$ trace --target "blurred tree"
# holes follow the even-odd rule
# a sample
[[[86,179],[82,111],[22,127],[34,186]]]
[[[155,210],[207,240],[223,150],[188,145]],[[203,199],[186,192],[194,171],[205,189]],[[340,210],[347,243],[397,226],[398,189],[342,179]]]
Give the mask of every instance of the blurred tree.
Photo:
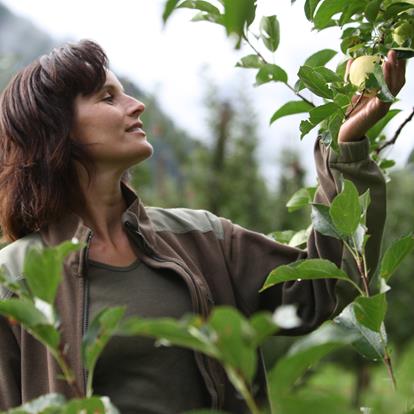
[[[242,86],[234,98],[222,97],[218,86],[210,79],[206,77],[205,82],[206,86],[205,103],[207,111],[207,124],[210,132],[211,140],[206,153],[204,149],[196,155],[196,167],[192,176],[192,192],[200,193],[193,199],[193,206],[204,208],[216,214],[230,219],[234,222],[250,229],[263,232],[269,232],[274,228],[276,213],[273,205],[274,197],[267,187],[265,179],[260,171],[257,158],[258,134],[258,123],[256,114]]]

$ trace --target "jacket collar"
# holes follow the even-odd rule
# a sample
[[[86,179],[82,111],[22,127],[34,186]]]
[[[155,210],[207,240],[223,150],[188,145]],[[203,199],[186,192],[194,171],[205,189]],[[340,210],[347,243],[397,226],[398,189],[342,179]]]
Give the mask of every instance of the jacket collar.
[[[46,246],[51,247],[69,240],[77,240],[81,243],[85,243],[86,247],[78,251],[70,253],[64,260],[64,265],[69,266],[71,270],[81,277],[81,275],[84,264],[85,249],[89,242],[89,236],[92,230],[86,225],[80,216],[72,212],[65,215],[58,219],[51,222],[46,226],[39,230],[39,232]],[[155,242],[155,233],[150,219],[146,212],[143,204],[133,189],[125,183],[121,182],[121,189],[124,197],[127,203],[127,208],[123,213],[121,219],[123,226],[128,221],[132,230],[140,233],[143,237],[146,244],[153,249]]]

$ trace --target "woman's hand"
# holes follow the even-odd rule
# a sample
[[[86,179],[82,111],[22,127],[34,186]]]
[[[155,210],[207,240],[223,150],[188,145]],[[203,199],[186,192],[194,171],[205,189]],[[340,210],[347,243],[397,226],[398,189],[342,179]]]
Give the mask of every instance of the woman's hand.
[[[338,142],[347,142],[360,140],[372,126],[386,114],[392,104],[381,101],[378,97],[366,97],[354,96],[352,100],[354,106],[359,99],[359,102],[350,114],[347,120],[341,126],[338,137]],[[387,55],[387,59],[383,64],[384,77],[390,91],[395,97],[405,83],[405,73],[406,59],[397,59],[397,55],[394,50],[390,50]],[[348,60],[347,69],[348,70],[353,60]],[[348,114],[352,108],[348,107]]]

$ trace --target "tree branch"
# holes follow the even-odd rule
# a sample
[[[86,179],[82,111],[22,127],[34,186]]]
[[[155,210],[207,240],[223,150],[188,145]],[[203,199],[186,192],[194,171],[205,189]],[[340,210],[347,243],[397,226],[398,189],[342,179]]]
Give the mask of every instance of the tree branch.
[[[264,57],[250,41],[245,33],[244,35],[243,33],[243,38],[246,42],[253,50],[265,64],[269,64],[269,63]],[[293,87],[287,83],[284,84],[296,95],[305,102],[312,106],[312,107],[316,107],[316,105],[314,104],[297,91],[296,91],[294,87]]]
[[[403,129],[413,118],[414,116],[414,106],[411,113],[407,118],[399,127],[396,131],[392,139],[389,140],[376,149],[376,154],[378,154],[384,149],[388,146],[395,144],[395,143]]]

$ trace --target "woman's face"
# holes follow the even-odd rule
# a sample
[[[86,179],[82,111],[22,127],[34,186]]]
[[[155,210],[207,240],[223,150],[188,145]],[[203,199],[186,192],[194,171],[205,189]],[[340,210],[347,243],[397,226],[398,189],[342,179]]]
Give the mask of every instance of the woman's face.
[[[90,96],[77,96],[74,103],[74,123],[71,134],[72,138],[86,145],[98,171],[109,171],[114,169],[121,172],[151,156],[153,151],[151,144],[147,141],[145,132],[141,128],[143,124],[139,118],[146,106],[141,102],[124,93],[122,85],[117,78],[111,71],[107,71],[106,82],[101,90]]]

